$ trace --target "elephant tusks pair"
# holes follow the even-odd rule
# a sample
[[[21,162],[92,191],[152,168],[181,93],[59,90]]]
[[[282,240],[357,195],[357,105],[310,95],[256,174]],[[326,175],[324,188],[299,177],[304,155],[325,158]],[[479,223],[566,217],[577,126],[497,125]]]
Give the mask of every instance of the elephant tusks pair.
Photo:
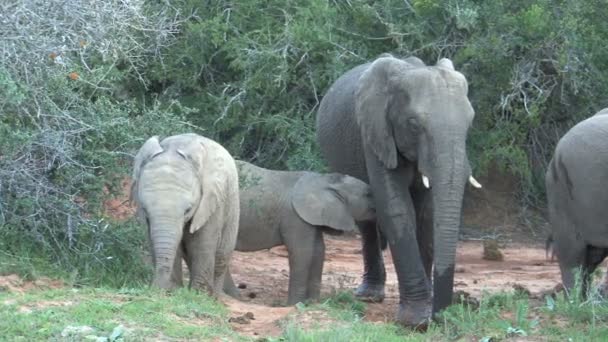
[[[482,185],[471,175],[468,180],[471,185],[476,188],[482,188]],[[430,185],[429,178],[423,174],[422,177],[422,181],[424,185],[426,188],[430,188]]]

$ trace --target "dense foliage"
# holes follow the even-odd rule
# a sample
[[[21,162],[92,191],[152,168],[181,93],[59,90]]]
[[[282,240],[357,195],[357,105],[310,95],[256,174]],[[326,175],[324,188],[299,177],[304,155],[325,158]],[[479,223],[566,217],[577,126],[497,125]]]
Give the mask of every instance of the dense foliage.
[[[0,4],[0,248],[8,255],[42,255],[60,265],[78,264],[79,279],[92,270],[121,270],[136,262],[132,247],[141,247],[141,233],[133,221],[118,224],[103,215],[104,186],[113,191],[116,181],[128,174],[135,149],[151,134],[168,135],[191,130],[222,142],[234,155],[266,167],[323,170],[314,137],[314,116],[320,100],[333,80],[350,68],[386,52],[401,56],[416,55],[429,64],[448,56],[469,81],[470,96],[477,113],[469,141],[470,155],[477,173],[483,173],[492,161],[520,177],[523,203],[542,206],[542,176],[556,140],[574,123],[608,105],[608,52],[603,38],[608,36],[608,24],[599,9],[608,6],[608,0],[575,1],[385,0],[377,1],[273,0],[226,1],[166,0],[57,1],[11,0]]]

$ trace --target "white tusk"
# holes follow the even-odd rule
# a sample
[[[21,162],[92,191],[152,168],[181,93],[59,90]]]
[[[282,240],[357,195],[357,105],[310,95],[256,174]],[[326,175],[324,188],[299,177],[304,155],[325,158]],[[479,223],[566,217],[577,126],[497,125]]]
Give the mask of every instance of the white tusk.
[[[430,188],[429,179],[427,176],[423,175],[422,176],[422,181],[424,185],[426,188]]]
[[[482,185],[471,175],[468,180],[471,185],[476,188],[482,188]]]

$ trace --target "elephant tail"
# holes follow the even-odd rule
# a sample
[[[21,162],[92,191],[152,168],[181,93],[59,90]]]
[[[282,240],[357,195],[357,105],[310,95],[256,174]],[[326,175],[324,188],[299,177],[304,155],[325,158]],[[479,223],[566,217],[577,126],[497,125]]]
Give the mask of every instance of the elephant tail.
[[[545,245],[546,254],[546,258],[549,258],[549,253],[551,257],[550,260],[553,261],[554,261],[556,255],[555,251],[554,240],[552,234],[549,234],[549,236],[547,238]]]

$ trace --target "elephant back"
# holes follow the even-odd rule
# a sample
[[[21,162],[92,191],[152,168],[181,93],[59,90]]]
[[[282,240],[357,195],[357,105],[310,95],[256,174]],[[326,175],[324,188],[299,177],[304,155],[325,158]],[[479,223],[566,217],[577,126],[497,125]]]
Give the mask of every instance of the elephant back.
[[[316,120],[316,127],[317,141],[324,158],[327,162],[331,171],[350,175],[368,182],[360,131],[355,116],[355,100],[354,95],[357,82],[362,73],[372,64],[366,63],[350,70],[335,81],[321,101]]]

